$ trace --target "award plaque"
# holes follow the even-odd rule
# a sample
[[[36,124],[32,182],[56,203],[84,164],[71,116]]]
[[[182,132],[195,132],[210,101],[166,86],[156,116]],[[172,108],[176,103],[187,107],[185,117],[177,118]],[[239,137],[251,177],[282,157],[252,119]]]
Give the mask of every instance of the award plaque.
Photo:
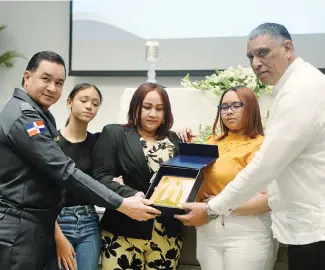
[[[153,205],[152,206],[160,210],[164,216],[174,217],[175,214],[182,214],[187,211],[180,206],[184,203],[195,202],[198,193],[203,182],[203,176],[201,170],[203,168],[214,162],[219,157],[217,145],[209,145],[185,143],[179,143],[179,154],[172,158],[162,164],[152,180],[149,188],[146,194],[146,198],[153,200]]]
[[[150,198],[157,205],[161,205],[171,207],[177,207],[181,203],[185,203],[187,200],[195,183],[196,179],[194,178],[181,177],[169,175],[164,175],[161,179],[158,185],[156,186],[154,191]]]

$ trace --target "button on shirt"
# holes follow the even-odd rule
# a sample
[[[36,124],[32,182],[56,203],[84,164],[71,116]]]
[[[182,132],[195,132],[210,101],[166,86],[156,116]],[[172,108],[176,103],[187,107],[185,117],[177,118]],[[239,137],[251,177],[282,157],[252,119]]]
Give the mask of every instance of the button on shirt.
[[[272,209],[273,232],[275,237],[281,242],[287,244],[306,244],[325,240],[325,96],[325,76],[317,69],[298,57],[287,69],[273,89],[275,99],[272,106],[264,140],[259,151],[255,155],[250,164],[235,177],[218,196],[209,202],[210,207],[219,214],[227,214],[229,209],[233,209],[241,205],[271,183],[269,187],[269,204]]]

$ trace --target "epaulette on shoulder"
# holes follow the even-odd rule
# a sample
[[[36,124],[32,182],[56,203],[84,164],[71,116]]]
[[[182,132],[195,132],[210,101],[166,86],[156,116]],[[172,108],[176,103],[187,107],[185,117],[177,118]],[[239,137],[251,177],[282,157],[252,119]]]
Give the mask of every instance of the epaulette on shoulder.
[[[34,111],[34,108],[27,102],[21,102],[20,105],[21,111],[24,112],[30,111]]]

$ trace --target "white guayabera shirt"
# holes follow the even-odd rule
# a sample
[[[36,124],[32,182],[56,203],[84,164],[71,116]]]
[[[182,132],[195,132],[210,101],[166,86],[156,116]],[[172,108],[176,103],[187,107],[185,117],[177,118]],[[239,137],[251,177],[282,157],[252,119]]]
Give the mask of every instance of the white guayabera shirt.
[[[209,202],[211,209],[220,214],[228,214],[229,210],[240,206],[276,179],[269,187],[269,204],[272,209],[272,227],[274,235],[280,242],[288,244],[306,244],[325,240],[325,76],[313,66],[298,57],[287,69],[273,89],[275,99],[272,107],[264,141],[260,149],[251,162],[219,195]]]

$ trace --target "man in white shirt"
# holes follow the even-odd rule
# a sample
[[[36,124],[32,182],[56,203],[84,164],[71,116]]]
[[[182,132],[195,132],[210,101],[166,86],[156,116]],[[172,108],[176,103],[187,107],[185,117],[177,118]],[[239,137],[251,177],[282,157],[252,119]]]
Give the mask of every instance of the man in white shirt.
[[[283,25],[272,23],[266,23],[259,26],[250,33],[247,48],[247,54],[255,74],[265,84],[274,85],[273,92],[275,98],[270,114],[264,142],[252,161],[222,192],[206,204],[202,203],[184,204],[183,207],[191,210],[189,214],[177,217],[186,225],[193,226],[199,226],[220,215],[230,215],[230,210],[238,207],[269,185],[269,204],[272,209],[272,227],[274,235],[279,241],[288,245],[289,270],[318,270],[325,269],[325,75],[311,65],[300,58],[295,56],[293,44],[290,34]]]

